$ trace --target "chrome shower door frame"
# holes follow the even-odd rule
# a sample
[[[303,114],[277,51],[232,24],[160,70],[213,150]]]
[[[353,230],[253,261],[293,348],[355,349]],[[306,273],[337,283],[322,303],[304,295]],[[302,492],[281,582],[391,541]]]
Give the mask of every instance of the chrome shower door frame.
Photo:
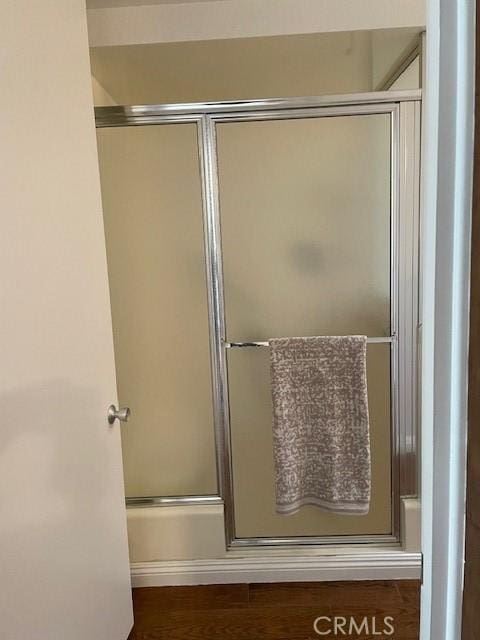
[[[400,539],[400,496],[417,495],[416,447],[416,368],[418,309],[418,175],[420,104],[421,90],[396,92],[392,91],[350,95],[208,103],[99,107],[95,109],[97,127],[156,125],[165,124],[196,123],[202,188],[212,376],[212,386],[218,486],[220,494],[207,496],[164,496],[127,499],[127,506],[194,505],[224,503],[227,548],[240,548],[361,544],[398,543]],[[391,534],[236,538],[235,523],[231,437],[226,350],[228,346],[225,328],[225,320],[216,135],[216,123],[247,121],[298,119],[369,114],[389,114],[391,125],[391,265],[391,335],[388,340],[391,345],[391,463],[392,511]]]

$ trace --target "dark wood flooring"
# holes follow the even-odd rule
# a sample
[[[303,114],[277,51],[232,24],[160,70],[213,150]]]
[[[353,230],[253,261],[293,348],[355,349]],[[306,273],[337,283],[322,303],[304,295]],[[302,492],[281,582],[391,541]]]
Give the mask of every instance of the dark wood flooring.
[[[419,638],[419,581],[401,581],[248,584],[142,588],[133,589],[135,625],[130,640],[313,640],[317,638],[351,638],[356,640],[379,639],[411,640]],[[321,615],[333,620],[322,620],[318,630],[325,632],[332,628],[334,616],[347,618],[346,633],[323,635],[315,633],[313,621]],[[347,632],[351,615],[359,626],[363,618],[367,616],[370,626],[367,633]],[[386,616],[393,618],[394,634],[381,634]],[[376,627],[372,630],[372,617],[376,617]]]

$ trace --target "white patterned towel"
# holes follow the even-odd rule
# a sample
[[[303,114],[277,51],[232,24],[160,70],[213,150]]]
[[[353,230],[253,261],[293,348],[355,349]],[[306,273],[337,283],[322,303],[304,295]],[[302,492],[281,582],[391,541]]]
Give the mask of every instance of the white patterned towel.
[[[279,514],[294,514],[304,505],[314,505],[326,510],[340,514],[362,515],[369,512],[371,479],[369,425],[366,370],[366,352],[367,338],[363,336],[325,336],[323,337],[278,338],[269,340],[274,424],[273,429],[276,476],[276,507]]]

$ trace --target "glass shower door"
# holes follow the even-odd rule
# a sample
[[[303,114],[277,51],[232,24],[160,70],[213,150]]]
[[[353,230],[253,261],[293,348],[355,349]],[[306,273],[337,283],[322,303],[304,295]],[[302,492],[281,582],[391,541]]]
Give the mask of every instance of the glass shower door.
[[[367,354],[372,460],[372,501],[369,515],[358,517],[337,515],[306,506],[297,515],[285,516],[275,514],[273,451],[268,348],[257,347],[229,348],[227,352],[235,537],[242,539],[279,539],[289,537],[388,534],[392,533],[391,374],[392,294],[391,113],[358,114],[266,119],[217,122],[216,129],[226,331],[226,343],[265,341],[272,337],[362,334],[386,341],[369,345]]]
[[[208,318],[201,182],[198,158],[197,123],[190,123],[143,126],[117,126],[97,129],[99,155],[119,401],[132,409],[131,421],[122,431],[122,445],[127,498],[217,495],[216,456],[214,439]]]
[[[418,129],[419,108],[417,102],[378,103],[369,99],[352,105],[346,100],[328,104],[310,99],[268,104],[193,105],[188,114],[183,107],[113,107],[96,114],[119,397],[120,403],[132,407],[132,420],[122,433],[127,498],[134,504],[207,504],[225,505],[227,544],[240,545],[396,541],[399,535],[400,496],[415,494],[416,284]],[[355,517],[329,513],[308,505],[292,516],[276,515],[268,339],[273,337],[366,334],[372,465],[372,494],[370,514]],[[268,346],[235,346],[255,342]]]

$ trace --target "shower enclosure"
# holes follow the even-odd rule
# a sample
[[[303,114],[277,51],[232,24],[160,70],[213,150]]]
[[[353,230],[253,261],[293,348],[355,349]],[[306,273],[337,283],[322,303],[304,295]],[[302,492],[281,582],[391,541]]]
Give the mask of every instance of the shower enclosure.
[[[417,411],[418,271],[420,91],[409,91],[326,97],[192,104],[96,107],[96,114],[119,399],[132,408],[132,420],[122,434],[127,502],[129,506],[224,503],[227,544],[232,547],[398,542],[400,534],[400,499],[417,493]],[[292,517],[275,514],[268,343],[269,337],[367,334],[368,338],[367,364],[372,458],[372,502],[367,516],[341,516],[308,506]]]

